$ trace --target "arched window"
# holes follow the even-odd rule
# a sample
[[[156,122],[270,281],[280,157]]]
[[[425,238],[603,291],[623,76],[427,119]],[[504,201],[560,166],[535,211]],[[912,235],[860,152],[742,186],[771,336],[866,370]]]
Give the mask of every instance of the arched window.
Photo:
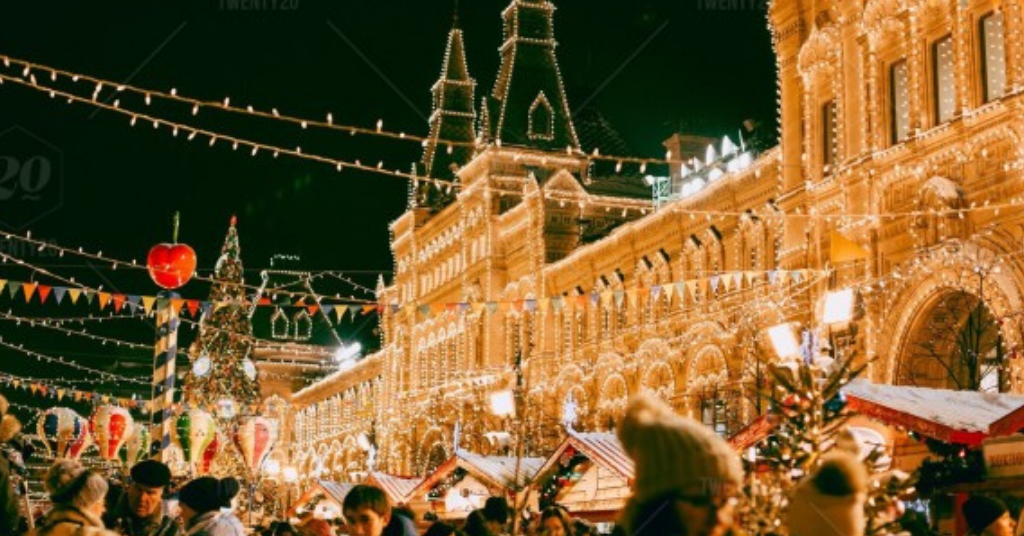
[[[554,112],[546,96],[541,91],[529,108],[529,118],[528,129],[530,139],[538,139],[550,141],[554,138]]]

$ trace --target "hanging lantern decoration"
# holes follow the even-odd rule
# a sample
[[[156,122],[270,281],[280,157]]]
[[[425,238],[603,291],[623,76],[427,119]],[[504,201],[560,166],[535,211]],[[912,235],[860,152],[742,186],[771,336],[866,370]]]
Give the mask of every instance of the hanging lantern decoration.
[[[219,433],[215,433],[212,440],[203,452],[200,460],[197,466],[197,472],[201,475],[209,474],[214,460],[221,449],[221,447],[227,444],[225,438]]]
[[[150,432],[147,426],[143,425],[134,426],[131,434],[125,442],[119,453],[121,459],[125,466],[129,468],[133,466],[138,462],[149,458],[151,438]]]
[[[198,409],[192,409],[181,414],[176,420],[175,433],[175,441],[180,448],[185,462],[194,466],[201,460],[203,454],[209,445],[214,440],[216,433],[214,419],[209,413]]]
[[[128,410],[120,406],[99,406],[94,412],[90,420],[90,430],[99,450],[100,457],[105,460],[113,460],[117,457],[118,451],[132,433],[134,422]]]
[[[197,264],[196,254],[190,246],[177,243],[179,217],[176,212],[174,219],[174,226],[172,243],[164,243],[153,246],[150,250],[147,257],[147,267],[152,280],[163,289],[173,290],[185,285],[193,277]]]
[[[277,438],[277,422],[273,419],[257,416],[242,418],[236,430],[234,439],[251,474],[255,475],[272,450]]]
[[[56,407],[46,410],[37,421],[37,434],[44,439],[44,445],[49,455],[56,458],[78,459],[90,442],[89,426],[88,421],[69,408],[61,407]]]

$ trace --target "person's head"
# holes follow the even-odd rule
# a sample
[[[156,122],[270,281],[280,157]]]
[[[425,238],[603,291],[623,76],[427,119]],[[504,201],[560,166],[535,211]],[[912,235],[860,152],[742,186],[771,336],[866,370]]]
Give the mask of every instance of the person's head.
[[[864,534],[866,524],[864,505],[867,497],[868,483],[867,469],[857,456],[847,451],[836,451],[824,457],[820,466],[810,475],[802,481],[793,497],[787,518],[791,536],[848,536]]]
[[[162,501],[164,490],[171,480],[171,472],[165,464],[155,460],[145,460],[134,465],[130,472],[131,480],[127,494],[128,503],[131,514],[140,518],[147,518],[159,514],[161,510]]]
[[[439,521],[432,524],[424,534],[423,536],[450,536],[457,535],[455,527],[443,522]]]
[[[633,399],[619,428],[618,434],[624,448],[634,462],[635,470],[634,493],[623,512],[623,522],[628,532],[638,534],[719,536],[731,528],[743,473],[739,457],[728,443],[703,424],[675,414],[671,408],[652,396],[641,395]]]
[[[182,517],[186,524],[196,517],[209,512],[231,507],[231,500],[240,492],[240,484],[234,477],[228,477],[220,479],[212,477],[207,476],[194,479],[181,488],[179,492],[179,504]]]
[[[500,534],[508,521],[509,515],[509,506],[507,500],[503,497],[492,496],[487,499],[482,511],[483,517],[489,531],[495,534]]]
[[[388,498],[384,491],[377,487],[366,485],[356,485],[347,494],[343,502],[343,513],[352,536],[380,536],[391,520],[391,506]]]
[[[55,505],[70,507],[98,516],[104,514],[105,498],[108,489],[108,485],[105,479],[99,474],[87,469],[76,461],[62,459],[55,462],[49,469],[45,478],[45,486],[51,501]]]
[[[492,536],[496,533],[491,532],[487,524],[487,522],[482,509],[472,510],[468,516],[463,527],[463,530],[467,536]]]
[[[1004,503],[998,499],[981,495],[973,495],[963,504],[962,511],[971,533],[980,536],[1014,536],[1015,523]]]
[[[573,525],[571,519],[563,509],[558,507],[549,507],[542,512],[540,518],[540,533],[544,536],[573,536]]]

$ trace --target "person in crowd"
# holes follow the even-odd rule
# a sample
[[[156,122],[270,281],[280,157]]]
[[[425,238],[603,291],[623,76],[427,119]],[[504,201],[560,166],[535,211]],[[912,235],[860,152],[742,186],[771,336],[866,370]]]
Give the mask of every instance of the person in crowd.
[[[490,532],[496,535],[503,534],[509,521],[510,509],[508,502],[504,497],[492,496],[487,499],[481,513],[483,515],[485,524]]]
[[[581,520],[574,520],[574,536],[599,536],[595,528],[587,523]]]
[[[543,536],[574,536],[573,524],[571,519],[564,509],[556,506],[545,509],[540,515],[539,534]]]
[[[175,520],[164,513],[163,500],[165,490],[171,481],[171,472],[165,464],[155,460],[145,460],[135,464],[130,471],[130,480],[126,489],[115,498],[112,506],[104,517],[104,521],[107,527],[126,536],[178,536],[180,529]]]
[[[866,526],[864,506],[867,499],[868,479],[866,467],[854,454],[844,451],[836,451],[825,456],[819,466],[807,477],[802,480],[791,500],[786,522],[791,536],[863,536]]]
[[[968,527],[970,536],[1015,536],[1016,524],[1012,518],[1006,505],[999,499],[982,495],[973,495],[962,505],[962,512]]]
[[[618,431],[623,447],[635,464],[634,493],[625,506],[621,521],[628,536],[735,536],[739,533],[734,516],[743,476],[741,461],[729,444],[710,429],[697,421],[677,415],[664,403],[650,395],[640,395],[631,401]]]
[[[462,533],[452,525],[439,521],[437,521],[430,526],[423,536],[461,536]]]
[[[228,477],[220,479],[207,476],[194,479],[183,486],[178,493],[181,516],[186,536],[245,536],[245,531],[241,522],[231,511],[231,501],[240,492],[240,484],[234,477]]]
[[[472,510],[467,517],[463,529],[466,536],[498,536],[498,534],[491,531],[482,509]]]
[[[305,510],[299,516],[299,524],[297,528],[299,536],[335,536],[335,532],[330,523],[323,519],[316,517],[313,511]]]
[[[297,536],[298,534],[297,530],[286,521],[278,521],[274,520],[264,532],[264,536]]]
[[[19,497],[13,484],[11,461],[7,455],[1,455],[0,460],[0,536],[15,536],[20,533],[21,518],[18,501]],[[0,435],[0,445],[4,446],[5,454],[10,450],[6,447],[20,432],[22,427],[20,422],[15,416],[8,413],[9,405],[5,397],[0,395]]]
[[[107,530],[104,526],[101,518],[105,509],[105,497],[108,490],[108,484],[103,476],[84,467],[76,461],[68,460],[59,460],[50,467],[45,476],[44,484],[53,506],[44,516],[34,530],[28,533],[32,536],[117,536],[117,533]]]
[[[397,513],[393,514],[390,502],[385,492],[379,488],[367,485],[356,485],[349,491],[344,500],[342,510],[348,526],[350,536],[417,536],[418,532],[412,519]]]

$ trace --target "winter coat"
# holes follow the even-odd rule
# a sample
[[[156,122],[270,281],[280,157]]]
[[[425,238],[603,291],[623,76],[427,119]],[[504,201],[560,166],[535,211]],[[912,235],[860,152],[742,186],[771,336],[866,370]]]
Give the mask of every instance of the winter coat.
[[[417,536],[419,533],[413,520],[406,516],[396,512],[393,510],[389,524],[382,530],[382,536]]]
[[[119,536],[115,532],[105,529],[100,518],[90,513],[81,510],[75,507],[66,505],[55,505],[43,518],[37,527],[28,533],[28,536]]]
[[[0,452],[0,536],[16,536],[18,533],[20,514],[18,500],[18,496],[15,492],[10,476],[11,470],[10,463],[4,455]]]
[[[241,522],[232,512],[215,510],[201,514],[192,519],[187,528],[184,536],[245,536],[244,528]]]
[[[103,520],[106,526],[126,536],[179,536],[180,528],[175,520],[163,514],[162,507],[157,508],[153,515],[148,518],[139,518],[134,515],[129,505],[127,493],[122,492],[113,508],[105,515]]]

